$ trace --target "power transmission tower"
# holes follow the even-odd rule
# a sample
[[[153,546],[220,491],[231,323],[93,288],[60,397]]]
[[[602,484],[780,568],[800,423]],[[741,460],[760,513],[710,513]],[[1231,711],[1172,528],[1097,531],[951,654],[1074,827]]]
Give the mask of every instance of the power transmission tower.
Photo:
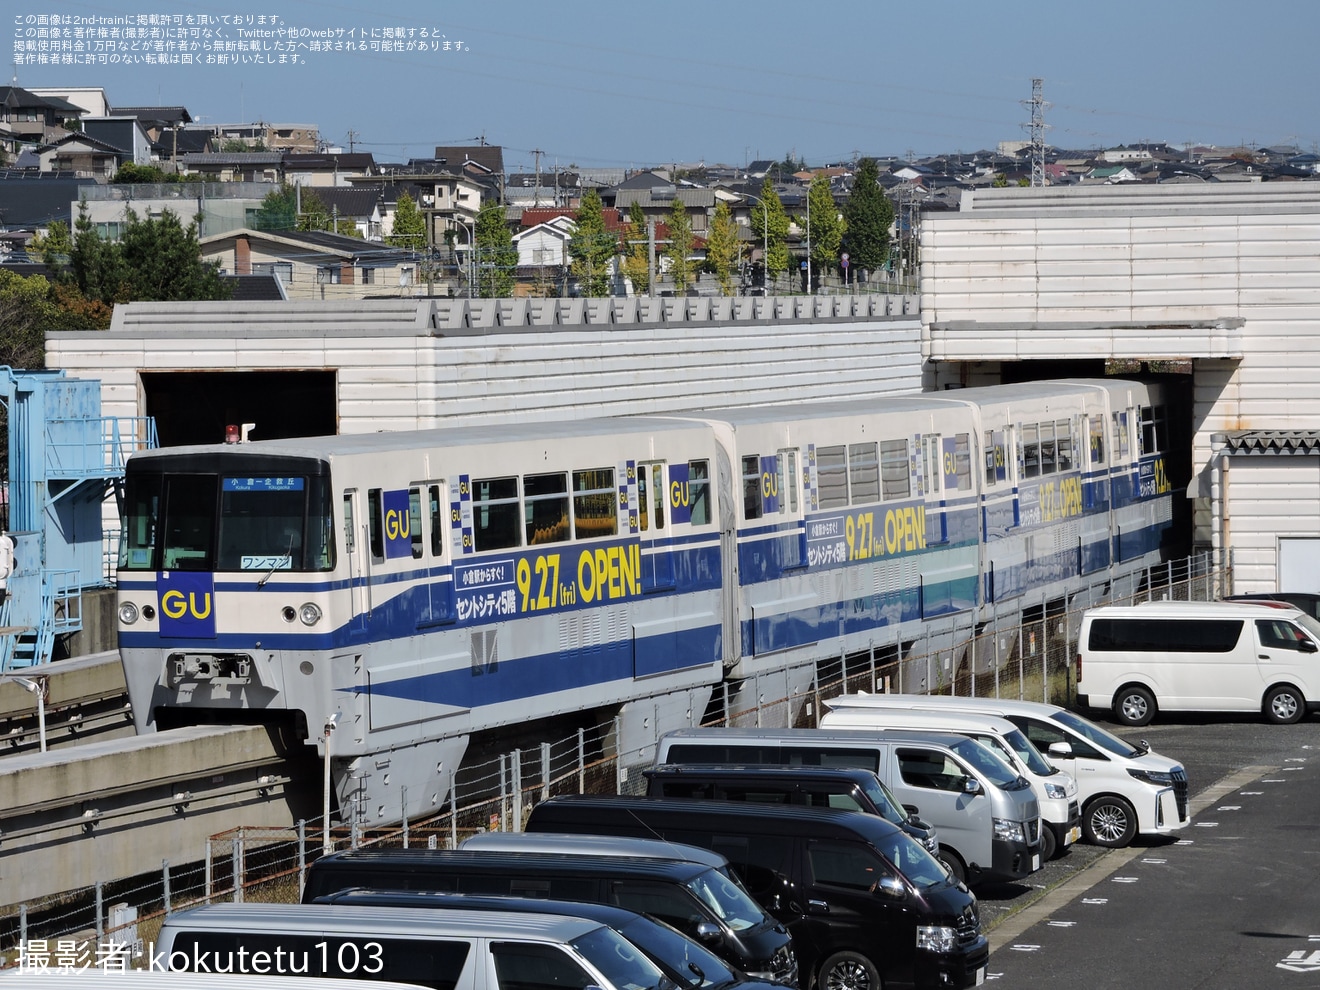
[[[1030,101],[1023,101],[1023,105],[1029,109],[1031,115],[1029,124],[1022,125],[1028,130],[1031,144],[1031,187],[1043,187],[1045,183],[1044,163],[1045,143],[1045,132],[1048,127],[1044,120],[1045,110],[1051,106],[1042,96],[1043,78],[1032,78],[1032,96]]]

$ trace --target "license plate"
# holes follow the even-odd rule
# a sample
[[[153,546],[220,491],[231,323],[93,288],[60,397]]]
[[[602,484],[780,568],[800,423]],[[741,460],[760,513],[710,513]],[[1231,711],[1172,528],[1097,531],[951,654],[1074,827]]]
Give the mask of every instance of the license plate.
[[[1032,871],[1038,871],[1041,867],[1041,861],[1039,853],[1033,855],[1032,860]]]
[[[982,966],[977,968],[975,972],[975,986],[980,986],[984,984],[986,979],[986,967]]]
[[[1070,845],[1080,840],[1081,834],[1080,826],[1073,826],[1068,832],[1066,837],[1065,846]]]

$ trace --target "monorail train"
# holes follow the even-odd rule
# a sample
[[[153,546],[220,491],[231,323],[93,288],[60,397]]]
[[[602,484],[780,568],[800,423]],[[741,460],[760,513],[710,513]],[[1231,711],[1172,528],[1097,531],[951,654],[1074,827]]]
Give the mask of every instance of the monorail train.
[[[1159,388],[1116,379],[1034,383],[845,402],[649,417],[337,436],[162,449],[134,454],[127,466],[118,595],[120,646],[139,732],[161,722],[291,720],[299,739],[321,748],[329,737],[338,802],[362,822],[385,822],[437,811],[473,733],[590,709],[617,709],[626,735],[645,739],[701,716],[715,686],[959,627],[1158,563],[1172,516]]]

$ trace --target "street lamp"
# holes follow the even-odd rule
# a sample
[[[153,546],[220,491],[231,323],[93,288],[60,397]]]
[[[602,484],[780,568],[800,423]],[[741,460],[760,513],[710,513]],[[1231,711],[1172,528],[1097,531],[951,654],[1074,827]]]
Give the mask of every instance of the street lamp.
[[[45,704],[47,689],[47,677],[41,677],[31,678],[12,675],[11,680],[35,696],[37,702],[39,737],[39,748],[41,753],[47,752],[47,744],[45,714]]]
[[[339,718],[339,711],[327,716],[324,725],[323,798],[323,854],[328,855],[333,852],[333,845],[330,827],[331,760],[331,738]]]
[[[745,198],[756,200],[762,207],[764,227],[763,270],[766,278],[768,278],[768,211],[762,198],[751,194],[743,194]],[[763,288],[768,292],[768,288],[763,284]]]

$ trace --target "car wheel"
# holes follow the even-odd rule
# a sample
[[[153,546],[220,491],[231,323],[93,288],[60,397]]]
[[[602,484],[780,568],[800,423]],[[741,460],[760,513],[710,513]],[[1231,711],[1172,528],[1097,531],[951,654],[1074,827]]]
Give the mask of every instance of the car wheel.
[[[1116,719],[1129,726],[1138,727],[1147,725],[1154,716],[1156,708],[1155,700],[1150,692],[1143,687],[1131,686],[1123,689],[1116,695],[1113,708]]]
[[[1276,724],[1291,724],[1300,720],[1305,711],[1305,700],[1299,691],[1290,685],[1283,685],[1272,688],[1265,697],[1263,709],[1267,720]]]
[[[1091,801],[1083,811],[1082,826],[1086,840],[1091,844],[1111,848],[1122,848],[1130,844],[1137,831],[1137,821],[1136,814],[1131,804],[1123,798],[1115,796],[1101,796]]]
[[[881,982],[877,969],[871,961],[859,953],[851,951],[840,951],[828,957],[822,965],[816,983],[816,990],[881,990]]]
[[[966,869],[958,855],[950,850],[940,847],[938,858],[947,868],[956,881],[966,883]]]
[[[1041,847],[1040,851],[1041,861],[1043,863],[1053,859],[1058,851],[1058,843],[1053,830],[1047,823],[1042,823],[1041,832]]]

